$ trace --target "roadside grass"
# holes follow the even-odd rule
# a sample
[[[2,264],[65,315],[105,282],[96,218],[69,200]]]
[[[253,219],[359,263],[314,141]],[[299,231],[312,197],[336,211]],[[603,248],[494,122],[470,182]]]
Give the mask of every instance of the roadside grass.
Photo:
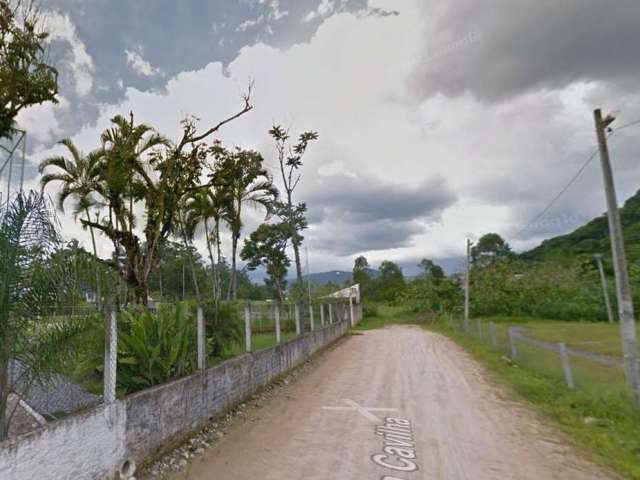
[[[625,387],[622,367],[597,364],[589,360],[572,357],[571,364],[577,389],[571,390],[566,387],[560,360],[557,354],[518,342],[518,365],[508,361],[508,327],[519,325],[526,326],[530,337],[553,343],[563,342],[572,347],[607,355],[619,355],[618,324],[583,322],[565,322],[516,317],[481,318],[484,328],[490,320],[495,323],[499,347],[494,350],[487,342],[486,336],[482,342],[476,337],[462,334],[459,330],[447,326],[443,318],[427,323],[425,317],[401,306],[377,305],[377,315],[365,317],[355,330],[365,330],[400,324],[419,325],[426,329],[444,334],[462,346],[487,369],[492,378],[509,392],[529,403],[568,436],[574,444],[593,455],[596,461],[611,468],[624,477],[640,480],[640,409],[635,407]]]
[[[477,360],[486,367],[495,379],[535,406],[562,430],[568,434],[575,444],[591,452],[600,463],[611,467],[627,478],[640,479],[640,409],[633,406],[631,398],[625,389],[621,367],[600,365],[587,360],[571,358],[577,389],[569,390],[565,384],[558,356],[552,352],[518,343],[518,364],[514,365],[506,359],[506,350],[502,348],[495,350],[489,345],[446,325],[443,319],[427,327],[431,330],[444,334],[465,348]],[[603,330],[613,329],[609,325],[576,323],[574,327],[565,325],[569,322],[511,321],[502,322],[503,329],[498,329],[498,323],[495,319],[497,330],[505,332],[509,325],[525,323],[532,336],[547,341],[568,341],[563,335],[581,332],[581,336],[571,338],[589,339],[587,332],[599,333]],[[599,350],[598,353],[610,353],[614,350]],[[560,322],[565,329],[555,327]]]
[[[619,323],[609,324],[605,322],[577,322],[545,320],[523,317],[486,317],[481,319],[483,323],[494,322],[498,335],[506,339],[509,326],[521,325],[527,328],[529,337],[539,340],[554,343],[564,342],[571,348],[588,351],[599,354],[622,357]]]
[[[405,324],[419,325],[425,322],[420,315],[402,306],[391,306],[383,304],[378,304],[373,310],[377,313],[373,316],[365,315],[363,319],[353,330],[366,330],[383,328],[387,326]]]
[[[276,337],[275,333],[254,333],[252,336],[252,351],[256,351],[277,346]],[[224,360],[241,355],[245,353],[245,344],[243,343],[234,343],[230,350],[225,354]],[[281,332],[281,340],[283,343],[289,341],[297,336],[295,332]]]

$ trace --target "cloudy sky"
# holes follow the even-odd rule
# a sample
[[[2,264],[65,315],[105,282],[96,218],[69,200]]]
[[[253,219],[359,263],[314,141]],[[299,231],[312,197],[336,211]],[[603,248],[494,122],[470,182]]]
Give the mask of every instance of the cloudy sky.
[[[41,0],[51,34],[50,56],[60,72],[60,102],[32,108],[21,115],[18,123],[29,131],[28,177],[35,186],[37,162],[59,151],[54,143],[68,136],[87,151],[97,146],[99,135],[115,114],[135,111],[136,119],[153,125],[164,134],[176,139],[181,118],[195,114],[207,126],[238,110],[241,93],[251,78],[255,82],[254,111],[225,128],[219,137],[226,143],[259,149],[274,167],[274,148],[266,132],[274,122],[286,125],[294,134],[311,128],[321,137],[309,150],[297,199],[309,203],[310,228],[306,234],[312,271],[351,268],[355,255],[364,254],[375,266],[383,259],[398,261],[409,274],[420,258],[448,259],[463,255],[466,235],[473,238],[490,231],[500,232],[518,251],[534,246],[546,237],[569,231],[606,209],[597,158],[542,219],[530,224],[594,151],[593,108],[616,112],[618,126],[640,119],[640,65],[637,48],[640,43],[640,3],[636,0],[537,0],[196,0]],[[620,201],[640,189],[640,126],[619,131],[610,140]],[[88,235],[68,216],[61,216],[66,236],[88,241]],[[257,211],[247,218],[247,232],[262,220]],[[101,254],[110,254],[110,243],[102,239]]]

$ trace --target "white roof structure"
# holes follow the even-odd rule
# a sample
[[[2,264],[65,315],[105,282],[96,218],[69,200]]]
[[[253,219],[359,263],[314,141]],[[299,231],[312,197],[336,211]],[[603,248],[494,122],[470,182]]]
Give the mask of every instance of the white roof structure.
[[[355,298],[356,303],[360,303],[360,286],[361,285],[357,284],[338,291],[326,296],[325,298]]]

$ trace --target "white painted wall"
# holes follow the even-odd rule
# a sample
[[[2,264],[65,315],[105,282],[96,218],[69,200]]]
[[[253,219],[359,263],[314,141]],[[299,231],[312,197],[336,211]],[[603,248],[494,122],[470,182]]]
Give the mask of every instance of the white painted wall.
[[[117,402],[108,406],[101,406],[88,412],[50,424],[46,428],[35,431],[23,437],[0,444],[0,480],[23,480],[66,479],[81,480],[114,478],[115,471],[125,460],[125,450],[126,410],[122,402]]]

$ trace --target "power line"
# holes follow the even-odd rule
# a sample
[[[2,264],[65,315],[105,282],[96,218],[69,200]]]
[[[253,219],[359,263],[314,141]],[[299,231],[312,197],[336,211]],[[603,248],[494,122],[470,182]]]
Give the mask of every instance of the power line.
[[[580,177],[596,156],[600,150],[596,149],[587,159],[566,185],[549,203],[535,218],[526,224],[527,225],[517,232],[520,233],[526,230],[542,218],[569,189]],[[640,119],[626,124],[611,130],[608,134],[607,138],[611,137],[615,132],[640,124]]]
[[[612,132],[616,132],[626,128],[640,124],[640,119],[637,120],[626,124],[612,130]]]
[[[549,203],[535,218],[526,224],[518,233],[525,231],[543,217],[555,204],[562,196],[578,179],[590,164],[597,155],[599,150],[595,149],[594,151],[582,165],[577,172],[566,185]]]

